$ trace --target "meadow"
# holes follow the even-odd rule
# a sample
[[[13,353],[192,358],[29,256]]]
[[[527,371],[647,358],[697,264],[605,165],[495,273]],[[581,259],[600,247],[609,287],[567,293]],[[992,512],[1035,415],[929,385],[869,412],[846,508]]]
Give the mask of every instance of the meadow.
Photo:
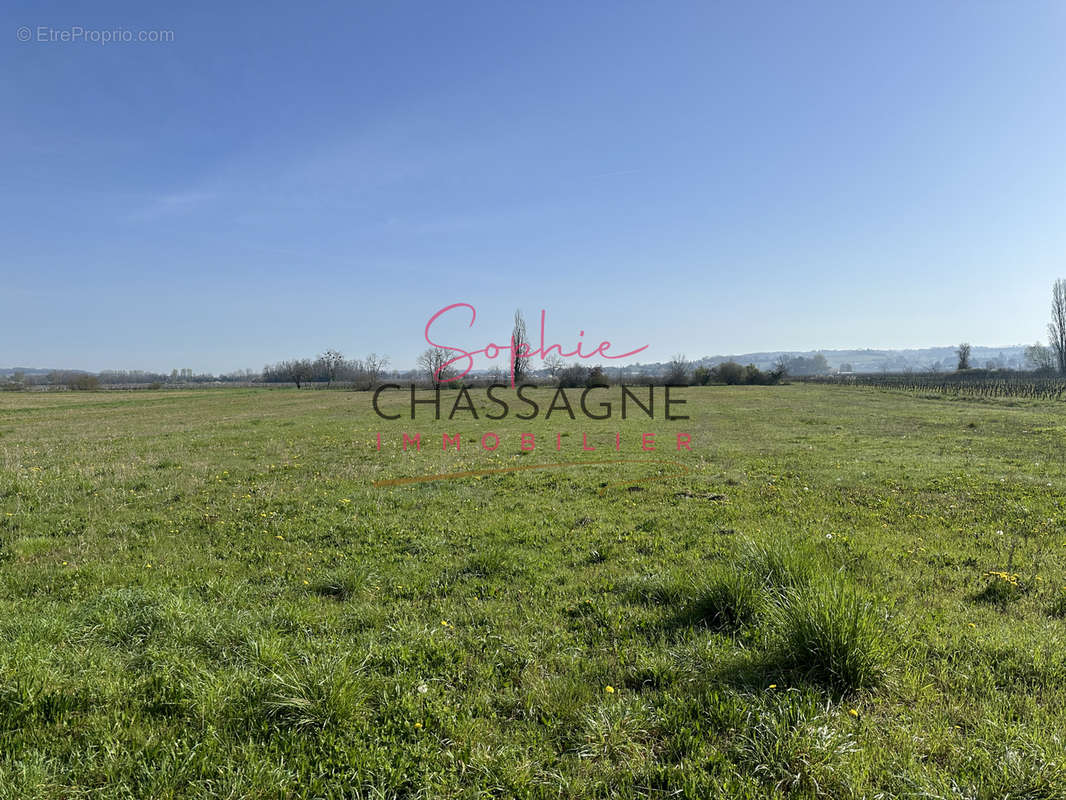
[[[925,396],[877,388],[795,385],[683,389],[689,419],[381,420],[364,391],[244,390],[0,393],[0,798],[149,798],[801,797],[1066,798],[1066,510],[1066,406],[1038,399]],[[448,472],[479,473],[451,480],[375,486],[377,482]],[[549,445],[527,453],[518,448],[524,431]],[[444,432],[462,435],[462,451],[441,451]],[[402,433],[422,432],[422,450],[402,449]],[[666,445],[647,453],[637,442],[650,430]],[[692,434],[691,452],[670,447],[678,430]],[[488,429],[501,436],[495,451],[479,446]],[[627,463],[563,465],[584,459]],[[601,449],[581,450],[583,435]]]

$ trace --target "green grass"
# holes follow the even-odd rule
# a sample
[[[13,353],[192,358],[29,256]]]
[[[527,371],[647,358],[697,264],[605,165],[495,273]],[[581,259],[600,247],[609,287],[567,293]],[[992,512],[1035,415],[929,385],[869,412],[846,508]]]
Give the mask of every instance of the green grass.
[[[813,570],[812,553],[799,551],[793,544],[783,546],[779,543],[768,543],[747,540],[744,544],[740,556],[740,565],[745,572],[767,589],[777,593],[806,586],[810,581]]]
[[[797,670],[805,678],[812,679],[819,685],[845,694],[876,686],[882,678],[886,653],[885,632],[881,630],[874,604],[842,586],[825,586],[787,593],[780,606],[781,662]]]
[[[0,395],[0,798],[829,797],[1053,798],[1066,796],[1066,522],[1063,405],[1033,401],[924,398],[875,389],[795,385],[686,389],[688,420],[458,421],[375,419],[367,393],[287,390]],[[490,474],[444,482],[373,488],[372,481],[426,474],[612,458],[653,461]],[[402,431],[423,433],[422,453],[401,451]],[[462,433],[463,451],[440,452],[444,431]],[[691,454],[671,449],[676,430],[694,434]],[[477,447],[489,429],[502,437],[494,454]],[[642,453],[638,439],[654,431],[661,449]],[[522,432],[537,434],[537,451],[518,451]],[[583,432],[599,450],[581,451]]]
[[[703,624],[714,629],[735,631],[754,624],[762,611],[765,603],[762,587],[756,579],[743,572],[719,568],[705,581],[694,587],[693,600],[679,620],[684,625]]]

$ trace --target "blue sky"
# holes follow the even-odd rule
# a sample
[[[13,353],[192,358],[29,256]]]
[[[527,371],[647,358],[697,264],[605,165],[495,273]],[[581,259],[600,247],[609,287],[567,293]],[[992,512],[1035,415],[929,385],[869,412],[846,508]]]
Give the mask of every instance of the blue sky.
[[[473,330],[450,325],[453,344],[472,350],[505,338],[516,306],[532,321],[548,310],[548,341],[607,338],[623,349],[649,344],[641,360],[763,350],[1031,342],[1045,333],[1051,282],[1066,273],[1066,4],[986,1],[902,3],[461,3],[183,4],[7,2],[0,14],[0,226],[3,314],[0,318],[0,366],[231,370],[336,348],[347,354],[388,353],[396,367],[413,365],[427,319],[444,304],[468,301],[480,312]],[[19,26],[32,29],[171,30],[172,43],[18,42]]]

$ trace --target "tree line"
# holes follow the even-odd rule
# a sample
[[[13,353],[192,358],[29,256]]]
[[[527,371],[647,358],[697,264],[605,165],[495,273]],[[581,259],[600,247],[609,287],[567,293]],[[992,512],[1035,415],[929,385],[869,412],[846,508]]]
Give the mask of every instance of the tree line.
[[[377,385],[386,371],[390,361],[389,357],[372,353],[361,359],[349,359],[337,350],[329,349],[314,359],[292,359],[265,366],[260,379],[266,383],[294,383],[298,389],[308,383],[324,383],[328,386],[337,383],[370,388]]]

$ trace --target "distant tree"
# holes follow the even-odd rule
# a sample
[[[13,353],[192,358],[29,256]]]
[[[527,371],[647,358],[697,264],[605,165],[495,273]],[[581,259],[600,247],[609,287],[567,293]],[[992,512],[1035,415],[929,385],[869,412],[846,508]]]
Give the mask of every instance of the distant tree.
[[[325,378],[327,385],[331,384],[336,379],[338,372],[344,364],[345,360],[343,355],[337,350],[329,349],[319,356],[318,361],[321,367],[321,371]]]
[[[382,374],[388,366],[390,359],[386,356],[380,356],[375,353],[371,353],[365,357],[363,364],[363,368],[370,387],[376,386]]]
[[[279,381],[292,382],[296,384],[297,389],[301,388],[302,384],[311,380],[314,373],[314,364],[308,359],[292,359],[278,363],[272,370]]]
[[[583,365],[575,363],[568,366],[561,370],[558,375],[558,387],[569,388],[586,386],[589,376],[589,372]]]
[[[1039,341],[1025,348],[1024,359],[1025,365],[1031,369],[1042,372],[1049,372],[1054,371],[1056,363],[1054,353]]]
[[[689,384],[689,364],[684,355],[679,353],[674,355],[668,364],[664,378],[664,384],[674,386],[683,386]]]
[[[1060,373],[1066,374],[1066,279],[1057,279],[1053,287],[1052,310],[1052,321],[1048,324],[1049,345],[1054,357],[1055,365]]]
[[[418,362],[419,367],[434,388],[440,388],[454,372],[453,366],[446,364],[452,357],[449,351],[438,347],[426,349],[419,357]]]
[[[520,310],[516,310],[514,316],[514,325],[512,333],[513,363],[513,376],[515,386],[520,385],[528,377],[530,357],[521,353],[529,353],[530,346],[525,322]]]
[[[849,373],[854,371],[852,363],[846,362],[842,363],[839,369],[840,372]]]
[[[955,351],[958,359],[957,371],[961,371],[970,369],[971,344],[964,342],[962,342]]]
[[[585,382],[587,387],[604,387],[609,385],[609,381],[603,369],[600,365],[596,365],[589,371]]]
[[[702,386],[708,384],[711,379],[711,372],[706,366],[699,366],[693,371],[692,378],[693,384]]]
[[[553,380],[557,378],[559,374],[566,366],[564,359],[556,353],[552,353],[543,359],[543,364],[549,375]]]
[[[716,382],[728,385],[737,385],[743,383],[745,378],[745,368],[737,362],[732,361],[728,361],[719,364],[712,369],[712,379]]]
[[[780,360],[774,368],[768,371],[763,371],[753,364],[744,366],[734,361],[727,361],[719,364],[710,370],[709,377],[711,382],[729,385],[770,385],[780,383],[786,374]]]
[[[364,363],[358,359],[346,359],[341,362],[336,371],[335,380],[339,382],[354,384],[363,380],[366,374]]]

